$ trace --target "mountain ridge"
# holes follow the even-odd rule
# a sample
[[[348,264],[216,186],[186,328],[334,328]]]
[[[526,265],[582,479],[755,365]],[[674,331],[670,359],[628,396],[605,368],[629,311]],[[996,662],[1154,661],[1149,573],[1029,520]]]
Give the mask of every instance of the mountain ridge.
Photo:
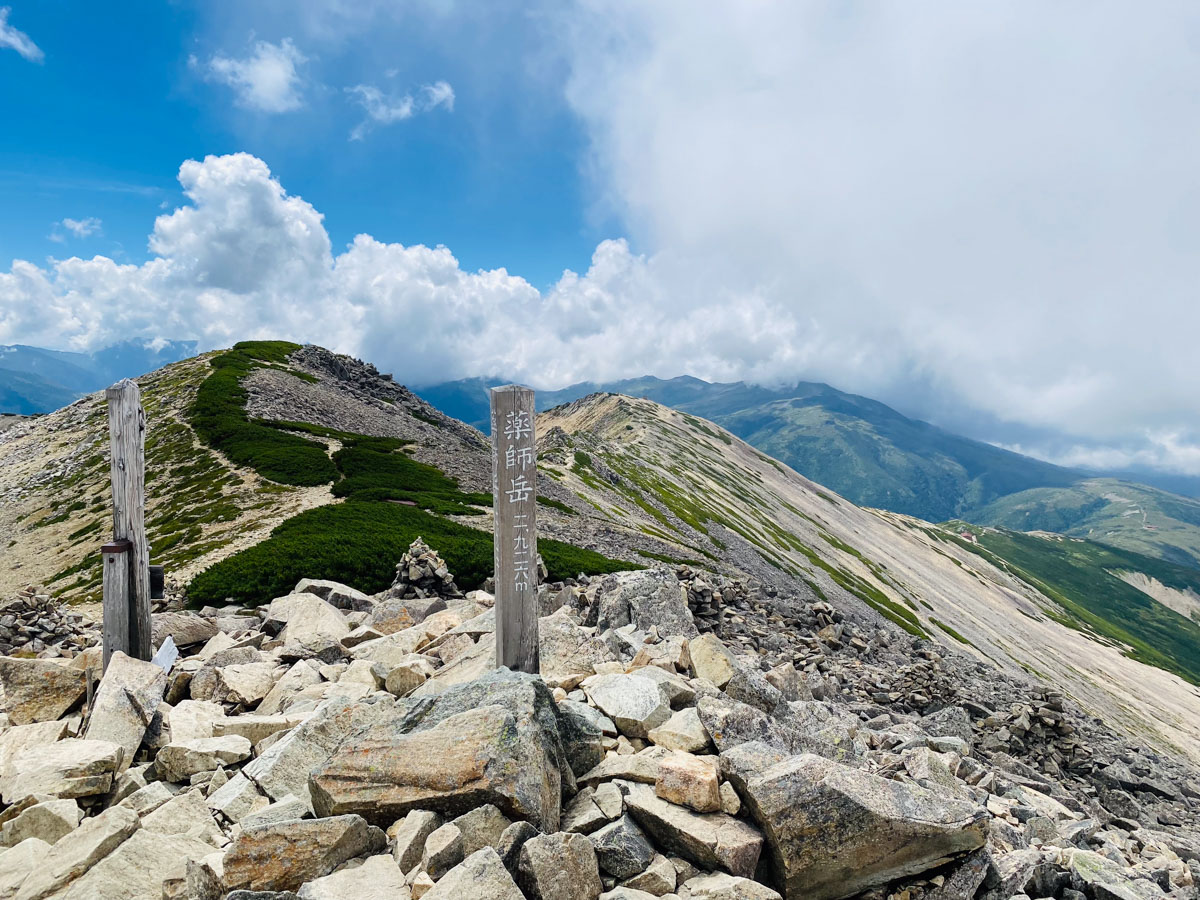
[[[1157,517],[1140,533],[1126,521],[1127,504],[1102,500],[1089,520],[1058,526],[1053,514],[1056,506],[1067,508],[1094,499],[1082,485],[1107,477],[1042,461],[905,416],[877,400],[840,391],[824,383],[800,382],[791,388],[773,389],[739,383],[711,383],[687,375],[665,380],[648,376],[601,385],[585,382],[557,391],[538,392],[538,408],[544,410],[594,392],[608,392],[646,398],[716,423],[758,448],[858,504],[941,522],[956,519],[1023,530],[1062,530],[1074,536],[1089,537],[1200,569],[1200,502],[1148,485],[1108,478],[1109,487],[1139,493]],[[487,430],[487,387],[501,382],[497,379],[468,379],[414,390],[442,411]],[[1028,499],[1052,508],[1035,517],[1018,506],[1028,491]],[[1027,525],[1018,520],[1018,512],[1024,513]]]

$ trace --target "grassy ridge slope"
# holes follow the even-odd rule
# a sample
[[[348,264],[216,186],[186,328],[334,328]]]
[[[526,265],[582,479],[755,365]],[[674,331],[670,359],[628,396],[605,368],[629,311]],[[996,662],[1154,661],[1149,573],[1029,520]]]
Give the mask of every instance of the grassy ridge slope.
[[[952,538],[959,545],[1014,573],[1060,605],[1059,621],[1070,626],[1085,629],[1128,646],[1131,657],[1175,673],[1195,684],[1200,684],[1200,623],[1176,612],[1124,581],[1119,572],[1138,572],[1180,591],[1200,591],[1200,572],[1143,555],[1081,539],[981,528],[955,523],[952,531],[968,530],[977,536],[978,545],[957,537]]]
[[[288,592],[302,577],[326,578],[351,584],[371,593],[391,585],[396,563],[412,541],[420,537],[441,553],[463,587],[475,588],[492,573],[492,535],[451,520],[446,515],[482,515],[492,499],[489,494],[467,493],[437,468],[407,457],[405,440],[361,435],[298,422],[271,422],[249,418],[245,412],[246,394],[240,380],[262,365],[287,371],[287,357],[299,347],[281,342],[243,342],[213,360],[213,372],[201,387],[191,413],[195,432],[228,456],[275,482],[300,485],[334,482],[333,495],[345,501],[305,511],[279,524],[266,540],[240,551],[198,574],[189,585],[189,599],[196,603],[218,603],[230,599],[249,604],[264,602]],[[636,567],[566,543],[543,538],[538,547],[553,579]],[[333,441],[342,446],[329,454]]]

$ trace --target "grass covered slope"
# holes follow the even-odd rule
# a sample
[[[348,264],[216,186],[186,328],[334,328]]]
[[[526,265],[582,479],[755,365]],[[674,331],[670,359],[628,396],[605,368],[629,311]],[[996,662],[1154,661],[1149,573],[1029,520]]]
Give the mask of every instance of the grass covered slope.
[[[1096,541],[1200,570],[1200,501],[1136,483],[1097,478],[1079,482],[1071,487],[1033,489],[1002,497],[980,508],[969,511],[963,518],[981,524],[1021,531],[1051,531]]]
[[[373,593],[391,585],[396,563],[413,540],[420,536],[442,555],[464,588],[476,587],[492,574],[492,534],[454,521],[446,516],[484,515],[492,501],[491,494],[462,492],[454,480],[435,467],[409,457],[409,440],[353,434],[303,422],[278,422],[249,418],[245,412],[246,392],[240,381],[258,367],[278,368],[301,377],[312,377],[287,368],[287,357],[299,347],[281,342],[244,342],[213,360],[213,374],[202,384],[192,409],[192,423],[198,435],[236,461],[281,484],[309,485],[333,482],[333,496],[344,501],[301,512],[278,525],[265,540],[224,559],[197,575],[187,588],[193,603],[219,603],[229,599],[248,604],[263,603],[288,592],[303,577],[337,580]],[[636,566],[545,537],[537,543],[552,578],[604,573]]]
[[[1083,539],[981,528],[954,523],[954,531],[968,530],[977,536],[978,544],[954,537],[957,544],[984,557],[1035,587],[1062,607],[1059,621],[1071,627],[1083,629],[1128,646],[1131,658],[1171,671],[1196,684],[1200,684],[1200,625],[1128,583],[1127,573],[1138,573],[1179,592],[1200,592],[1200,571]]]

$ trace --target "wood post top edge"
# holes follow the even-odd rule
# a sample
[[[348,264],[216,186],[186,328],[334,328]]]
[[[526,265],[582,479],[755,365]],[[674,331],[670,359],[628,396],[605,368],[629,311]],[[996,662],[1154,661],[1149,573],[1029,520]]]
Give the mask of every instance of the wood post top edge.
[[[534,389],[524,385],[516,384],[510,384],[506,385],[498,386],[489,389],[491,393],[496,393],[507,392],[512,393],[527,392],[534,393]]]

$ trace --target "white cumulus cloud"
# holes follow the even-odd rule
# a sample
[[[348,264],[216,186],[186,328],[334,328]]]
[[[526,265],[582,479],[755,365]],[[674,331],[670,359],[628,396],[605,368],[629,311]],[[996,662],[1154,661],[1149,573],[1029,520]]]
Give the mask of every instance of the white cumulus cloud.
[[[0,7],[0,48],[13,49],[29,62],[40,63],[44,62],[44,53],[27,34],[7,23],[11,11],[11,7]]]
[[[239,59],[217,53],[204,64],[192,58],[193,67],[201,68],[208,77],[232,88],[239,104],[247,108],[269,113],[281,113],[296,110],[302,106],[301,88],[302,78],[298,68],[307,60],[288,37],[277,44],[258,40],[249,56]]]

